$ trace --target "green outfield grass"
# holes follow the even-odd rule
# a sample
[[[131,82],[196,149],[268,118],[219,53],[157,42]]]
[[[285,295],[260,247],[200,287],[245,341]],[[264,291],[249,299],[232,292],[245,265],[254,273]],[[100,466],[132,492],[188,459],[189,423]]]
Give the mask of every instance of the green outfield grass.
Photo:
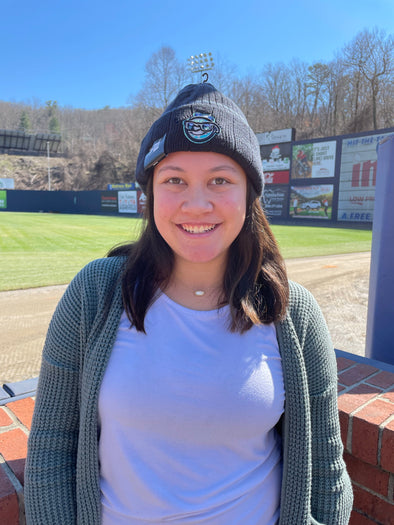
[[[89,261],[104,256],[110,248],[117,244],[133,240],[138,237],[142,220],[122,217],[0,212],[0,291],[68,283],[75,274]],[[370,251],[372,231],[315,227],[283,226],[272,226],[285,258],[292,258],[366,251]]]

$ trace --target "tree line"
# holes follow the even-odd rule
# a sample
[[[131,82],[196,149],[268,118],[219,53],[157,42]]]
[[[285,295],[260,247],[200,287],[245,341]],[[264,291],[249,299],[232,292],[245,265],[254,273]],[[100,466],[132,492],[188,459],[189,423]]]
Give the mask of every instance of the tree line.
[[[314,138],[386,128],[394,126],[394,36],[378,28],[362,30],[328,62],[317,62],[310,64],[294,58],[290,63],[266,63],[257,73],[244,76],[238,75],[236,66],[219,57],[215,57],[215,67],[209,74],[209,81],[230,97],[241,107],[255,132],[295,127],[297,140]],[[0,102],[0,124],[3,129],[19,129],[29,132],[49,132],[62,134],[63,154],[82,168],[74,170],[80,179],[74,183],[77,188],[91,187],[91,179],[98,175],[96,167],[111,164],[114,183],[127,176],[127,182],[133,179],[140,143],[149,127],[179,90],[187,83],[200,81],[200,75],[192,74],[171,47],[163,46],[146,62],[144,82],[139,92],[131,95],[125,107],[90,110],[58,106],[56,101],[21,103]]]

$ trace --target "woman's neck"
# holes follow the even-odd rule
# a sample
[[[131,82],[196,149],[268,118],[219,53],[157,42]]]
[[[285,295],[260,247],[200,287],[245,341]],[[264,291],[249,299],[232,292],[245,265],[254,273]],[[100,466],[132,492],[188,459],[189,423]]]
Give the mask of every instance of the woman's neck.
[[[223,298],[223,288],[224,264],[219,264],[215,261],[204,263],[191,263],[187,261],[176,261],[174,267],[170,280],[164,292],[172,299],[176,302],[188,308],[199,310],[210,310],[218,307]]]

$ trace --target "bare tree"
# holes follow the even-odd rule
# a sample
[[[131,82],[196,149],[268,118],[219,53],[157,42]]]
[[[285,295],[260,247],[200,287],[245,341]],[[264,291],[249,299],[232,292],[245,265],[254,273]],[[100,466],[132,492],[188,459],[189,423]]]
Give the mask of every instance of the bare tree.
[[[185,64],[180,63],[176,57],[175,52],[171,47],[163,46],[155,53],[151,57],[146,64],[145,69],[145,79],[142,88],[135,97],[131,97],[132,107],[156,108],[158,114],[166,107],[180,89],[185,83],[188,77],[188,73]]]
[[[280,115],[284,109],[284,103],[283,96],[286,86],[288,78],[286,66],[282,63],[277,64],[268,64],[264,67],[263,74],[263,87],[264,93],[272,110],[278,115]]]
[[[257,132],[266,127],[269,118],[270,108],[264,96],[263,89],[256,79],[250,75],[240,79],[234,80],[229,95],[234,100],[244,113],[251,127]]]
[[[289,75],[292,88],[292,101],[294,118],[290,126],[296,128],[301,126],[308,114],[308,68],[307,64],[296,59],[293,59],[290,64],[289,69]]]
[[[311,112],[311,121],[314,122],[317,115],[318,105],[323,106],[327,103],[326,97],[327,91],[327,82],[329,78],[329,69],[327,65],[319,62],[308,67],[308,81],[307,85],[308,91],[308,96],[312,98],[313,102]]]
[[[378,99],[384,80],[389,79],[392,75],[394,71],[394,42],[393,35],[386,36],[385,31],[374,28],[372,31],[365,29],[356,36],[351,43],[346,46],[344,50],[345,62],[353,73],[356,80],[357,98],[356,103],[358,103],[360,76],[365,80],[369,90],[369,95],[370,105],[372,109],[372,122],[374,130],[378,128]]]
[[[385,32],[375,29],[362,31],[330,62],[309,64],[295,59],[288,63],[266,64],[259,74],[240,75],[234,65],[220,56],[214,56],[215,67],[209,72],[209,81],[222,92],[234,99],[244,112],[255,132],[291,127],[297,128],[297,138],[312,138],[394,126],[394,80],[393,35],[386,36]],[[35,99],[25,102],[0,102],[0,128],[17,129],[21,124],[22,113],[30,119],[32,133],[48,132],[51,111],[56,113],[62,137],[63,164],[59,163],[56,189],[75,189],[104,188],[107,182],[131,182],[134,178],[135,167],[141,141],[152,123],[181,88],[187,83],[202,81],[201,77],[189,72],[185,56],[184,64],[178,60],[172,47],[163,46],[147,61],[145,80],[141,89],[131,100],[130,106],[115,109],[108,106],[95,110],[55,106]],[[46,164],[43,168],[43,177],[39,177],[26,162],[21,162],[18,169],[25,170],[25,183],[39,190],[39,180],[46,181]]]
[[[215,54],[214,59],[214,66],[212,70],[208,72],[209,77],[208,82],[212,83],[217,89],[225,94],[229,95],[232,90],[234,81],[239,78],[239,74],[237,72],[237,67],[226,58],[219,54]],[[196,76],[198,74],[193,74],[193,82],[200,82],[202,77]]]
[[[392,75],[388,78],[380,92],[380,95],[378,101],[378,106],[380,109],[380,113],[382,116],[382,127],[389,127],[394,125],[394,80]]]

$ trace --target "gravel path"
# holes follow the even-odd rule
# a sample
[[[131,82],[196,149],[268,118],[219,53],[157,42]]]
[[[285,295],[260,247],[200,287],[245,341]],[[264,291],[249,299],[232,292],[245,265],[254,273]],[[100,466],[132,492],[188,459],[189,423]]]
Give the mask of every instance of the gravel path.
[[[364,356],[368,297],[370,253],[358,253],[332,256],[286,260],[289,278],[302,284],[314,294],[320,305],[327,321],[335,347],[342,350]],[[37,376],[39,372],[42,348],[49,322],[58,301],[67,286],[52,286],[34,289],[0,292],[1,349],[0,354],[0,385]]]

